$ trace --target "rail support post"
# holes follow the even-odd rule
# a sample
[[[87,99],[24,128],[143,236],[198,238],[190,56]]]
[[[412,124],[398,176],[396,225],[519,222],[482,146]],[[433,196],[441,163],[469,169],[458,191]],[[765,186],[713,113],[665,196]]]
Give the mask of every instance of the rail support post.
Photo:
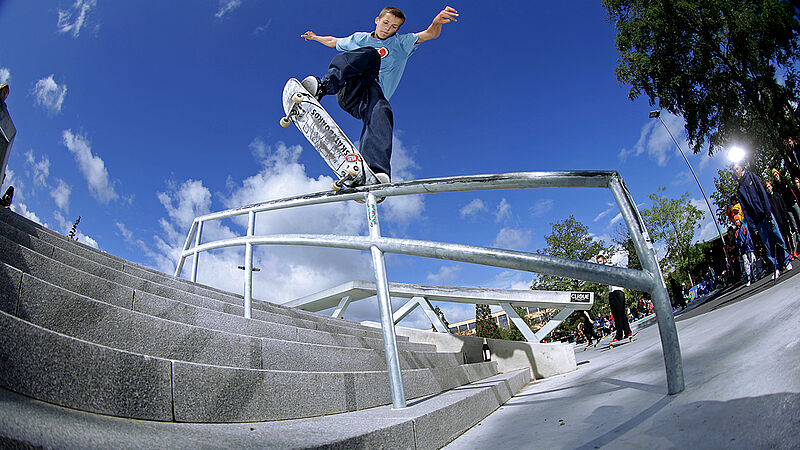
[[[373,244],[370,249],[376,278],[376,292],[379,305],[386,361],[388,372],[392,397],[393,409],[399,409],[407,407],[396,341],[392,309],[383,251]],[[370,192],[367,196],[367,216],[370,238],[376,239],[381,237],[380,227],[377,210],[377,202],[374,194]]]

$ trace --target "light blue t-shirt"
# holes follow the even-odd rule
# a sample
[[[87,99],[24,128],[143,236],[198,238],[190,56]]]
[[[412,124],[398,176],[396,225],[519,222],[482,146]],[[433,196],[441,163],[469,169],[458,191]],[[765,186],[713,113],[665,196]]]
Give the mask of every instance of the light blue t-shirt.
[[[393,95],[399,83],[404,71],[408,57],[415,51],[418,46],[416,42],[418,38],[418,33],[411,33],[399,35],[396,34],[384,40],[373,38],[369,32],[356,32],[350,36],[337,40],[336,49],[340,51],[350,51],[365,47],[377,48],[381,55],[381,65],[379,75],[379,83],[387,100]]]

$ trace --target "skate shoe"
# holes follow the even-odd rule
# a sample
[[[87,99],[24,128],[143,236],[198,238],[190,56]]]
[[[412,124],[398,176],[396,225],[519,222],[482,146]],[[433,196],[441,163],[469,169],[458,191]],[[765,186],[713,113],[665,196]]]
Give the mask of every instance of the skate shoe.
[[[382,173],[376,173],[375,175],[378,180],[380,184],[390,183],[390,178],[387,174],[380,172]]]
[[[301,85],[313,96],[319,101],[325,94],[324,84],[323,84],[322,80],[315,76],[309,76],[302,80]]]

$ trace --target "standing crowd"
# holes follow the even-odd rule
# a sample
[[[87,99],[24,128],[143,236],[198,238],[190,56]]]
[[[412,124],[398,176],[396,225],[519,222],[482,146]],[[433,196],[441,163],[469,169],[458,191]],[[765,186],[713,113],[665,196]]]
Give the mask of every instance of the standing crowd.
[[[727,247],[730,267],[741,268],[741,277],[749,285],[764,276],[771,275],[772,279],[777,279],[783,272],[792,268],[790,261],[798,257],[798,247],[800,235],[800,178],[795,178],[791,184],[783,177],[778,169],[773,169],[770,173],[771,177],[762,179],[738,163],[733,169],[738,182],[736,194],[731,198],[727,213],[732,225],[728,229]],[[729,273],[732,282],[739,277]]]

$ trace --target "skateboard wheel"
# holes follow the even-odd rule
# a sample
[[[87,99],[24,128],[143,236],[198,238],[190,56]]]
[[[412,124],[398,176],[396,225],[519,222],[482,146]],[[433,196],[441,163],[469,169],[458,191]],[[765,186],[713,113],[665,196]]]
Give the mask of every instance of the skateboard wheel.
[[[284,117],[280,119],[280,125],[285,128],[286,127],[288,127],[291,123],[290,119],[288,117]]]
[[[347,171],[350,176],[354,177],[358,175],[359,175],[360,171],[359,167],[355,165],[348,167],[348,169]]]
[[[296,103],[301,103],[303,100],[303,94],[298,92],[298,93],[293,94],[292,99],[293,102]]]
[[[342,189],[342,185],[340,181],[334,181],[333,183],[332,181],[331,187],[333,191],[338,191]]]

